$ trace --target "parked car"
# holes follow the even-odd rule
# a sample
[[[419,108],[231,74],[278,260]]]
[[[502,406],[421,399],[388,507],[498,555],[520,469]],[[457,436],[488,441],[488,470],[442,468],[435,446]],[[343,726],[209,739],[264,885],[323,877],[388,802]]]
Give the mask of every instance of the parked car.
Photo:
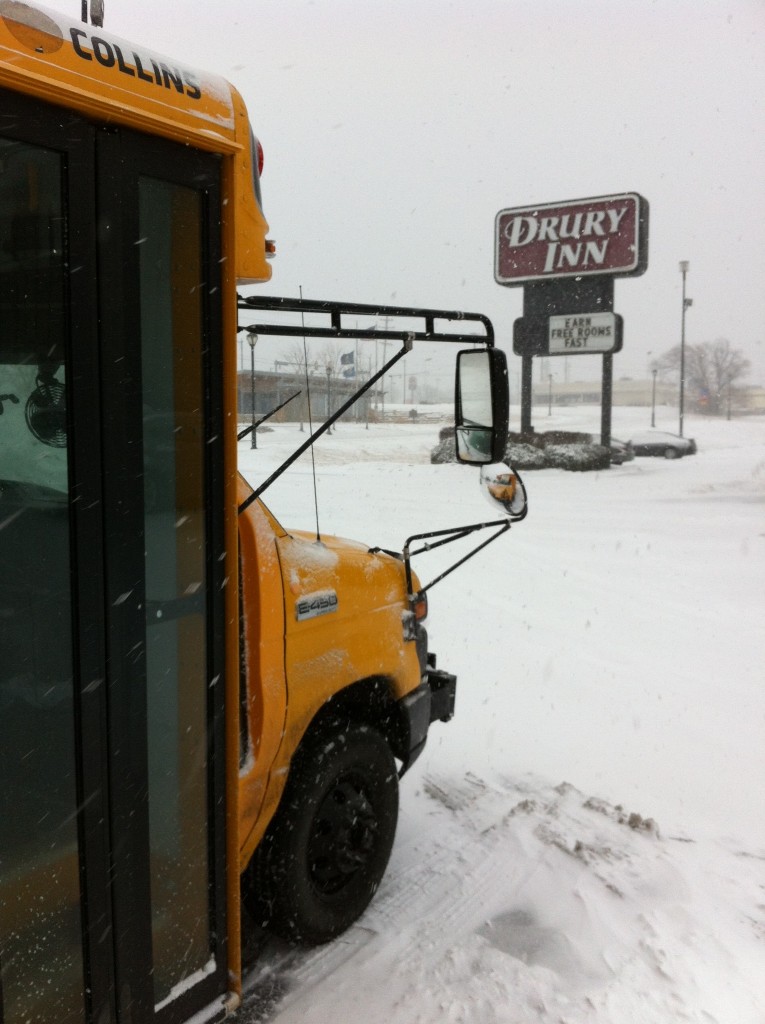
[[[694,439],[681,437],[677,435],[655,431],[649,431],[642,434],[633,436],[630,442],[636,456],[655,456],[673,459],[697,453],[697,447]]]
[[[620,465],[625,462],[635,459],[635,452],[631,443],[622,441],[612,437],[610,442],[611,458],[611,463],[615,465]]]
[[[610,445],[610,461],[612,465],[620,465],[625,462],[633,460],[635,455],[630,442],[625,442],[611,436]],[[589,443],[600,446],[601,434],[584,435],[589,438]]]

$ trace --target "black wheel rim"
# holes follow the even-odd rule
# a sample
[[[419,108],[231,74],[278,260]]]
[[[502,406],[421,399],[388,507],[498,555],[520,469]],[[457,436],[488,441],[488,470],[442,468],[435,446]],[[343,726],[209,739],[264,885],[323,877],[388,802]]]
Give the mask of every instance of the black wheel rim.
[[[376,851],[379,832],[379,822],[362,780],[349,774],[338,777],[323,798],[313,819],[308,845],[308,868],[311,880],[317,891],[326,896],[331,896],[346,888],[358,875],[366,870]]]

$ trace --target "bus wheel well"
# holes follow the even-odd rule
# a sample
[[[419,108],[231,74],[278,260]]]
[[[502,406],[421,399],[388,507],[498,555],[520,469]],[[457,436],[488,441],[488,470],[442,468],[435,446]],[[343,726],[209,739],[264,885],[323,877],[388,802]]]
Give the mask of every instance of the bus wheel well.
[[[390,680],[385,677],[371,677],[352,684],[340,691],[324,704],[311,722],[301,742],[301,747],[321,733],[335,732],[344,725],[367,725],[377,730],[387,741],[395,758],[405,762],[408,750],[408,723],[392,693]]]

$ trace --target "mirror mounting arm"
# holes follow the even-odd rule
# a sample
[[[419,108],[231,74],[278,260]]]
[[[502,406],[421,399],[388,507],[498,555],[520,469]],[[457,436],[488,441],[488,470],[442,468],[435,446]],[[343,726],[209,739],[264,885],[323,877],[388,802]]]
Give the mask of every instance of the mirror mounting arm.
[[[414,535],[408,538],[403,548],[403,559],[405,563],[407,593],[414,598],[412,582],[411,557],[463,538],[474,532],[495,527],[497,528],[494,533],[419,590],[417,594],[423,594],[458,568],[508,530],[513,521],[510,517],[504,519]],[[434,543],[427,543],[413,551],[409,549],[413,541],[426,540],[438,537],[442,538]]]

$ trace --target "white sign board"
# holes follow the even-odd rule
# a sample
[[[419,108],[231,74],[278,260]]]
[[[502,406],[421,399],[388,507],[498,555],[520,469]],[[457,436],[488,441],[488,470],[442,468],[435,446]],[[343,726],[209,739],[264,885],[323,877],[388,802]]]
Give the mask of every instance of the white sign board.
[[[616,315],[610,312],[601,312],[586,314],[574,314],[563,316],[550,316],[549,321],[549,354],[574,354],[605,353],[614,351],[617,342]]]

